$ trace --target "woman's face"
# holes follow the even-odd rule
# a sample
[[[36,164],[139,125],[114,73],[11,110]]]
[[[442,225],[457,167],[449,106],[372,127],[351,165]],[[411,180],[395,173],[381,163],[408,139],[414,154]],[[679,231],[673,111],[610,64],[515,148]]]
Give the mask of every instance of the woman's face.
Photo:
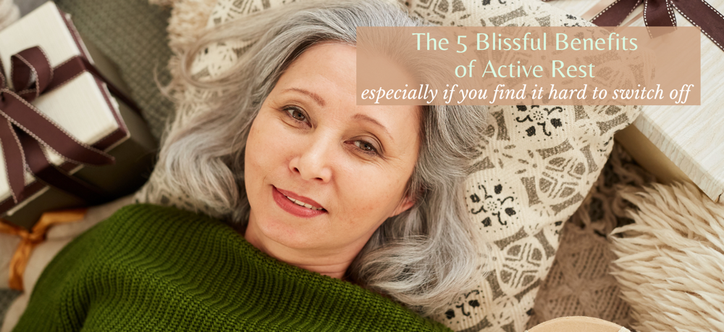
[[[280,246],[293,249],[310,249],[319,253],[346,252],[357,254],[384,220],[410,208],[414,202],[405,196],[405,190],[418,158],[420,111],[416,106],[357,106],[355,97],[356,49],[352,46],[336,43],[323,43],[311,47],[289,66],[263,104],[251,127],[245,154],[245,183],[251,210],[246,238],[252,231],[257,246]]]

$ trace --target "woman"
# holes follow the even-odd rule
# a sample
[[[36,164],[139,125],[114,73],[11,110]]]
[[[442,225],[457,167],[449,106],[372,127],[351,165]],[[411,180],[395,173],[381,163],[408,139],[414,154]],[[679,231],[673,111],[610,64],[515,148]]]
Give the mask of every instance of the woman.
[[[68,245],[47,267],[16,330],[214,330],[443,330],[442,325],[423,320],[398,303],[425,315],[433,314],[462,290],[479,265],[476,232],[464,217],[461,187],[466,167],[484,120],[484,109],[466,106],[357,106],[355,95],[355,27],[360,26],[414,26],[419,25],[397,7],[382,1],[346,1],[331,3],[303,3],[261,13],[244,22],[231,22],[207,33],[187,54],[195,54],[209,43],[236,38],[254,43],[239,61],[244,64],[211,81],[195,80],[189,73],[193,58],[187,55],[180,70],[188,81],[213,95],[204,101],[214,110],[178,120],[165,139],[149,195],[151,203],[163,204],[169,194],[185,197],[186,208],[222,219],[226,224],[190,212],[144,204],[127,206]]]

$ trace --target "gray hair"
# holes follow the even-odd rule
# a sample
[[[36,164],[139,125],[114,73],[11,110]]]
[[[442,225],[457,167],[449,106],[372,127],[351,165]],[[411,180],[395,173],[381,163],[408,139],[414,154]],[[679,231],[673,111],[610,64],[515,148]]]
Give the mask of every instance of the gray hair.
[[[250,15],[242,22],[228,22],[210,30],[189,46],[175,69],[181,76],[184,83],[200,90],[213,91],[205,101],[213,111],[198,112],[174,127],[163,139],[160,158],[153,175],[168,192],[187,197],[188,208],[206,212],[226,220],[239,229],[245,229],[250,210],[244,184],[244,150],[251,125],[262,104],[284,71],[296,57],[313,44],[329,41],[355,45],[357,26],[422,26],[397,6],[381,0],[367,1],[348,0],[331,3],[310,2],[294,3]],[[348,269],[346,277],[373,291],[386,295],[425,315],[434,314],[467,287],[475,273],[480,271],[482,246],[479,232],[467,217],[463,194],[463,184],[468,163],[480,138],[479,134],[485,122],[486,110],[483,106],[423,106],[419,158],[408,184],[407,193],[416,197],[414,207],[385,221],[374,234]],[[249,41],[248,50],[240,56],[239,65],[212,79],[200,79],[190,74],[194,55],[209,45],[232,39]],[[150,195],[149,202],[159,203],[160,195]]]

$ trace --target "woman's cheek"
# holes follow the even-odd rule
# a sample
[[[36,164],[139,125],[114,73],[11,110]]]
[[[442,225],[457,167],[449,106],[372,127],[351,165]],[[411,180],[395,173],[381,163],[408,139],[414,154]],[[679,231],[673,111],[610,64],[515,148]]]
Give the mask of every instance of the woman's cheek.
[[[283,155],[287,155],[294,140],[289,137],[288,129],[284,128],[283,124],[275,123],[274,119],[266,116],[258,119],[259,121],[253,125],[250,135],[255,139],[250,143],[254,146],[253,154],[256,158],[253,162],[260,166],[273,166],[268,164],[270,164]]]
[[[349,191],[354,195],[346,195],[348,203],[351,207],[352,212],[356,215],[362,215],[376,218],[377,219],[386,219],[394,208],[394,204],[398,199],[395,194],[396,188],[388,187],[389,182],[385,182],[386,180],[380,178],[379,174],[374,175],[367,175],[354,177],[359,180],[349,187],[356,189]]]

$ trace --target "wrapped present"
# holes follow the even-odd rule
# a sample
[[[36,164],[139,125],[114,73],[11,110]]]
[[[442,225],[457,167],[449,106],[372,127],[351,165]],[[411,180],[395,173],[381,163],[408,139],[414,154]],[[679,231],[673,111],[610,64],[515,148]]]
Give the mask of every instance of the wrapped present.
[[[0,141],[2,148],[0,167],[0,218],[29,229],[45,211],[99,204],[133,192],[144,183],[151,169],[156,147],[154,140],[132,101],[125,96],[122,82],[110,62],[82,41],[67,15],[61,12],[54,3],[48,2],[14,24],[0,32],[0,56],[3,73],[0,107]]]
[[[645,26],[698,26],[701,30],[700,64],[701,76],[701,105],[680,106],[676,105],[643,106],[641,114],[631,126],[616,136],[616,141],[623,146],[636,161],[655,176],[660,183],[686,182],[693,183],[713,201],[720,202],[724,199],[724,144],[724,133],[720,129],[724,123],[724,114],[721,110],[724,98],[720,88],[724,83],[724,33],[724,16],[720,11],[724,6],[724,0],[689,1],[681,0],[651,1],[609,0],[593,1],[550,1],[551,4],[574,15],[580,15],[592,19],[593,23],[604,25]]]

